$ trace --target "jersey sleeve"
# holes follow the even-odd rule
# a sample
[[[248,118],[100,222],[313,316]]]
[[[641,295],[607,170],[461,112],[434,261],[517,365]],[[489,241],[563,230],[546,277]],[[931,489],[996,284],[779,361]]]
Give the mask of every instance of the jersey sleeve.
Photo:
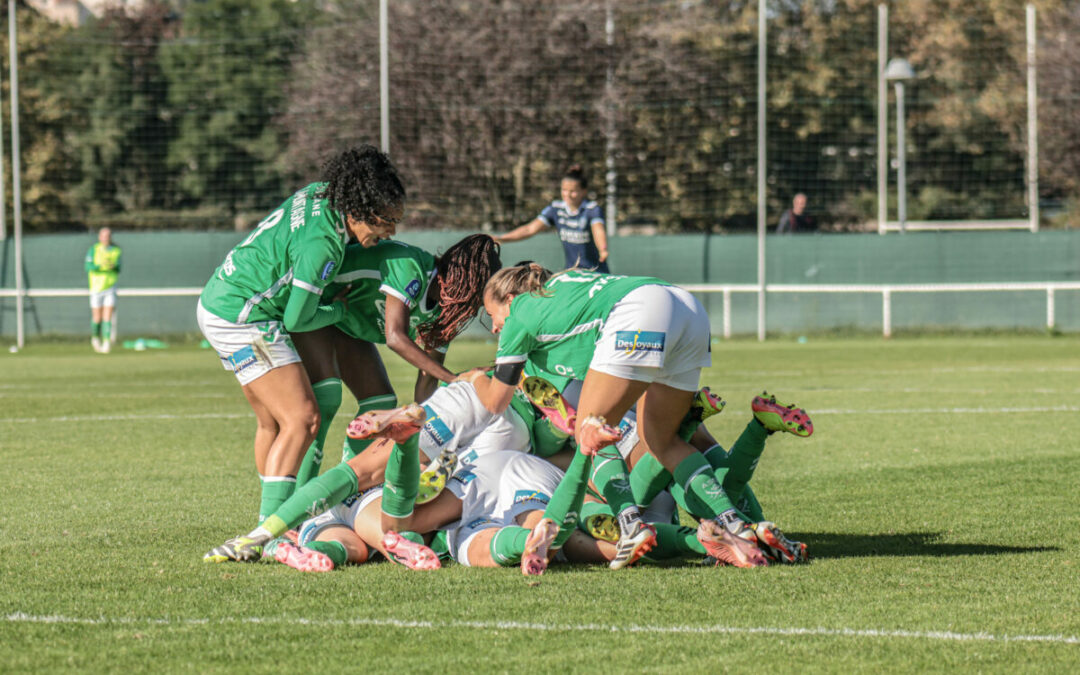
[[[495,361],[496,365],[513,364],[524,364],[537,344],[534,336],[524,321],[511,314],[506,320],[502,329],[499,334],[499,340]]]
[[[590,226],[598,223],[600,224],[604,224],[604,219],[603,212],[599,205],[593,204],[588,210],[586,215]]]
[[[91,272],[98,271],[98,268],[95,262],[94,257],[95,246],[92,245],[87,252],[84,263],[84,268],[86,272]]]
[[[555,226],[557,222],[557,210],[550,204],[542,210],[538,217],[546,226],[551,227]]]
[[[318,296],[322,295],[323,290],[333,277],[343,258],[344,250],[342,243],[336,232],[319,228],[313,223],[305,224],[303,234],[289,242],[289,251],[293,275],[292,285]]]
[[[381,265],[382,280],[379,289],[382,294],[392,296],[400,300],[411,310],[415,307],[425,289],[427,276],[416,259],[408,257],[397,257],[385,260]]]

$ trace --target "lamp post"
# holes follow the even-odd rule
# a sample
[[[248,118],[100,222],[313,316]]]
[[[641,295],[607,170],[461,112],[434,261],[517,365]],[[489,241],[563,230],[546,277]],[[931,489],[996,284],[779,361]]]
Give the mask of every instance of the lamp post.
[[[909,62],[902,58],[891,58],[887,64],[884,75],[885,80],[894,82],[897,104],[897,149],[898,171],[897,177],[898,199],[898,219],[901,231],[906,233],[906,167],[905,132],[904,81],[915,78],[915,73]]]

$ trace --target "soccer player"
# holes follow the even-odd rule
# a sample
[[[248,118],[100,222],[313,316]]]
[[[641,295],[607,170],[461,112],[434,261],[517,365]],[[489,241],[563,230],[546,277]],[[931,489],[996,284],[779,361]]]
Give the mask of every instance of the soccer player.
[[[574,430],[578,445],[590,446],[590,432],[581,428],[580,419],[591,416],[617,421],[637,402],[638,432],[647,448],[687,494],[702,503],[715,527],[709,531],[716,544],[730,549],[750,566],[768,564],[760,550],[737,534],[745,526],[706,458],[676,434],[697,392],[701,369],[711,364],[709,320],[700,304],[691,294],[656,278],[605,275],[571,269],[555,275],[534,264],[500,270],[488,284],[483,301],[499,339],[494,377],[476,377],[475,384],[482,401],[493,411],[505,408],[528,360],[542,370],[584,380]],[[597,454],[596,462],[609,462],[613,476],[603,494],[619,519],[620,537],[612,567],[616,570],[632,562],[655,543],[655,531],[643,522],[625,473],[625,464],[617,452]]]
[[[90,304],[92,316],[92,332],[91,343],[94,350],[99,353],[110,353],[112,338],[112,325],[117,299],[116,284],[121,267],[122,250],[111,241],[111,228],[105,227],[98,231],[98,242],[92,245],[87,252],[85,259],[85,269],[88,274]]]
[[[356,417],[370,410],[393,408],[398,403],[375,344],[384,344],[419,370],[413,400],[427,400],[439,381],[450,382],[457,376],[442,365],[448,343],[477,315],[486,281],[501,267],[497,245],[490,236],[477,234],[462,239],[437,258],[417,247],[394,241],[384,241],[369,249],[357,244],[346,246],[344,260],[323,295],[334,297],[343,296],[348,309],[336,324],[313,331],[292,335],[318,402],[321,423],[315,440],[307,452],[296,480],[301,485],[319,474],[327,430],[340,405],[342,379],[358,402]],[[342,461],[350,460],[365,448],[370,441],[346,438]]]
[[[560,189],[562,199],[553,201],[533,220],[497,237],[496,241],[500,244],[528,239],[546,228],[556,227],[564,249],[566,267],[593,270],[604,273],[609,273],[607,240],[602,209],[595,201],[587,199],[587,180],[580,165],[573,165],[566,172],[561,180]]]
[[[262,485],[260,523],[293,493],[297,468],[319,425],[318,404],[289,333],[296,331],[310,331],[340,321],[345,315],[345,304],[339,299],[320,305],[324,289],[343,260],[345,243],[351,236],[362,246],[370,247],[393,235],[404,208],[405,190],[388,156],[367,145],[344,151],[325,164],[323,181],[300,189],[262,221],[254,231],[228,253],[203,290],[196,312],[200,329],[217,352],[225,369],[234,373],[256,416],[255,458]],[[233,539],[203,556],[208,561],[260,558],[262,549],[246,549]]]

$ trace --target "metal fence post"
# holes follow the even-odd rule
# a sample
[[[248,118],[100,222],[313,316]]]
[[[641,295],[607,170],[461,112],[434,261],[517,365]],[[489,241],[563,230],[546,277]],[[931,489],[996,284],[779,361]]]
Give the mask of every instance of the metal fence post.
[[[1038,167],[1037,83],[1036,8],[1029,2],[1026,7],[1027,72],[1027,130],[1028,140],[1027,173],[1030,228],[1032,232],[1037,232],[1039,228]]]
[[[877,130],[877,196],[878,230],[879,234],[886,234],[887,208],[887,178],[888,160],[887,137],[887,85],[884,75],[887,59],[888,37],[888,5],[881,2],[878,6],[878,61],[877,84],[878,89]]]

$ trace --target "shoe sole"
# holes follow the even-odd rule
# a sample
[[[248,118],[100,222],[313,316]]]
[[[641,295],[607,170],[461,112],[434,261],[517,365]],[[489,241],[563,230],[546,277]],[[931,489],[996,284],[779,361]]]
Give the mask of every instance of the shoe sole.
[[[445,488],[448,477],[444,474],[440,472],[425,472],[420,475],[418,490],[415,502],[417,506],[425,504],[435,499]]]
[[[625,561],[618,556],[609,563],[609,569],[616,570],[632,565],[636,562],[644,555],[653,549],[656,544],[656,536],[655,529],[647,525],[638,536],[640,538],[642,534],[647,535],[639,541],[635,543],[628,556],[625,557]]]
[[[383,537],[383,545],[391,560],[406,567],[411,570],[432,570],[441,568],[441,564],[436,554],[429,548],[421,544],[417,544],[399,535],[395,532],[389,531]]]
[[[555,521],[548,519],[542,519],[530,533],[527,538],[524,551],[521,560],[521,571],[524,576],[541,576],[548,567],[548,553],[551,545],[559,531],[559,525]]]
[[[223,545],[212,550],[203,556],[203,561],[210,563],[221,563],[230,561],[241,562],[256,562],[262,559],[262,546],[254,546],[249,549],[250,554],[242,558],[237,555],[235,550],[230,554]]]
[[[347,437],[360,440],[377,437],[390,438],[396,442],[402,442],[420,430],[426,419],[426,412],[422,407],[415,404],[410,404],[394,409],[382,411],[369,411],[356,418],[347,427]]]
[[[706,550],[707,554],[727,564],[742,568],[767,566],[768,562],[763,552],[750,542],[735,536],[717,524],[704,520],[697,530],[697,538]]]
[[[329,557],[322,553],[312,550],[296,546],[288,542],[281,542],[274,553],[275,560],[301,572],[328,572],[334,570],[334,563]]]
[[[573,435],[573,421],[576,411],[552,384],[536,376],[531,376],[524,379],[521,387],[526,396],[558,430]]]
[[[805,543],[783,539],[770,527],[764,526],[754,530],[758,539],[772,550],[779,561],[788,564],[795,564],[808,561],[807,548]],[[798,552],[794,552],[789,546],[784,543],[785,540],[798,547]]]
[[[805,410],[800,408],[788,407],[776,401],[774,397],[766,398],[759,396],[752,400],[752,409],[756,418],[768,429],[772,431],[782,431],[801,437],[810,437],[813,433],[813,424]]]
[[[604,514],[589,516],[586,522],[586,529],[591,536],[595,539],[605,541],[612,543],[617,543],[621,535],[617,520],[612,516]]]

